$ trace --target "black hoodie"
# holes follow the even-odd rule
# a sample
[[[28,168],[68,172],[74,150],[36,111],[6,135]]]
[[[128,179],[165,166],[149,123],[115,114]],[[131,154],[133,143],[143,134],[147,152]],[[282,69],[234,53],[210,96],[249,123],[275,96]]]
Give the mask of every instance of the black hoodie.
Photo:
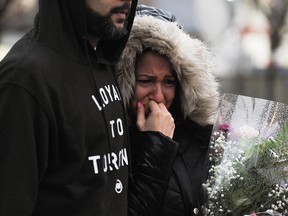
[[[59,216],[97,216],[122,216],[127,215],[128,160],[127,137],[127,132],[121,96],[113,72],[113,65],[121,53],[126,43],[128,35],[116,41],[100,40],[96,53],[86,39],[86,31],[84,7],[84,0],[39,0],[39,12],[35,19],[34,28],[16,43],[0,64],[0,216],[24,215]],[[137,1],[135,0],[127,24],[129,32],[132,25]]]

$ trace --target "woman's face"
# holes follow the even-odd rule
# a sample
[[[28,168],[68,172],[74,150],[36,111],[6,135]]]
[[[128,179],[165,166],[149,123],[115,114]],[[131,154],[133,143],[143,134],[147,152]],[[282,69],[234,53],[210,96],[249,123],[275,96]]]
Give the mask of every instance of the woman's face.
[[[158,103],[162,103],[169,109],[172,103],[175,96],[176,88],[176,78],[173,73],[173,69],[167,57],[159,54],[153,51],[146,51],[139,58],[136,64],[136,69],[135,74],[136,78],[135,93],[131,105],[133,110],[136,110],[138,100],[146,109],[146,113],[149,112],[147,105],[150,100],[153,100]]]

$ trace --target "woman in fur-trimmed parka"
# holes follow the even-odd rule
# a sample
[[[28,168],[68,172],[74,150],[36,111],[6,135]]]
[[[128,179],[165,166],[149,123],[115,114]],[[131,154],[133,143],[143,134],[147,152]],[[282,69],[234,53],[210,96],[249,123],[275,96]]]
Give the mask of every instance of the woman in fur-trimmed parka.
[[[133,151],[137,151],[137,145],[146,141],[139,140],[138,131],[135,122],[135,116],[132,111],[131,102],[134,96],[135,86],[137,81],[135,77],[135,66],[139,57],[146,50],[152,50],[167,57],[170,61],[174,71],[177,82],[176,93],[172,105],[168,108],[174,118],[175,124],[174,139],[179,143],[180,147],[174,166],[173,171],[167,191],[159,210],[155,215],[176,216],[201,215],[201,210],[202,198],[201,187],[203,179],[204,167],[204,163],[214,120],[214,115],[218,105],[219,94],[218,89],[218,85],[211,71],[211,56],[204,44],[197,39],[192,38],[182,30],[178,23],[173,21],[153,16],[140,14],[135,19],[128,43],[117,66],[117,75],[124,102],[131,118],[131,128],[130,132],[131,138],[132,158],[133,160]]]

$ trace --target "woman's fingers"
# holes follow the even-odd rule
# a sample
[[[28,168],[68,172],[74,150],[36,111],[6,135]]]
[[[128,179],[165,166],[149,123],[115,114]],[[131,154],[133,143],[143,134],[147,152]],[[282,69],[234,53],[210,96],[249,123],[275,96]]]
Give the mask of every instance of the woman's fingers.
[[[165,105],[161,103],[159,104],[158,104],[154,101],[150,101],[147,106],[148,106],[149,113],[146,118],[145,113],[145,109],[143,105],[141,103],[138,107],[138,103],[137,105],[138,109],[137,114],[137,126],[140,131],[158,131],[171,138],[173,137],[175,127],[174,120],[171,114],[167,109]]]

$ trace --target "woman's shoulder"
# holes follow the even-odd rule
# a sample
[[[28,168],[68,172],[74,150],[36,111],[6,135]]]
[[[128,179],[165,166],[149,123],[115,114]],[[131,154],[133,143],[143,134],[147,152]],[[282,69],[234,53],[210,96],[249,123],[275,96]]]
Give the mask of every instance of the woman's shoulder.
[[[185,151],[188,147],[190,148],[194,148],[207,149],[209,144],[210,139],[213,127],[213,125],[202,126],[198,124],[192,120],[188,118],[184,120],[186,121],[178,122],[176,126],[174,139],[179,143],[180,147],[180,152]]]

